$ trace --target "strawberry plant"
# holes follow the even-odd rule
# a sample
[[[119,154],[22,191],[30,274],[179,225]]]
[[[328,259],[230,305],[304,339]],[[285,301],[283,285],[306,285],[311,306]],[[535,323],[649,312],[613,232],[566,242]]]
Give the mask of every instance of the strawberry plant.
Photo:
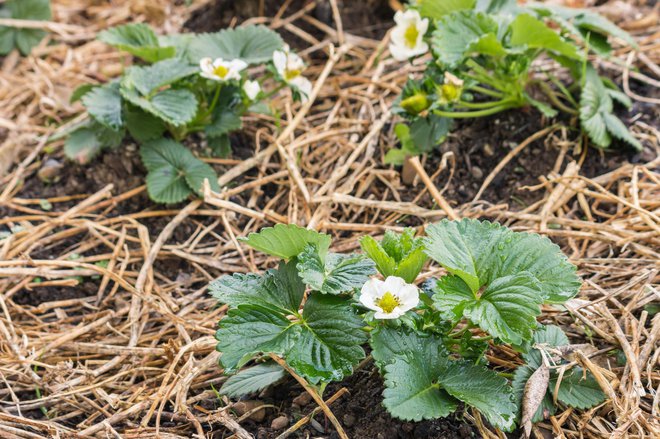
[[[428,227],[426,237],[415,237],[412,228],[400,234],[388,232],[380,242],[366,236],[359,241],[366,255],[331,253],[331,236],[292,225],[276,225],[242,239],[250,247],[280,259],[279,266],[264,273],[226,275],[209,284],[210,293],[229,308],[216,333],[221,366],[230,377],[219,392],[234,397],[251,394],[282,380],[287,372],[271,358],[277,356],[321,394],[328,383],[351,375],[365,355],[363,346],[369,343],[373,359],[384,379],[383,403],[393,417],[411,421],[440,418],[457,410],[462,404],[478,410],[492,426],[506,431],[553,413],[557,404],[579,408],[591,407],[605,399],[592,376],[576,367],[570,368],[558,353],[567,351],[568,340],[559,328],[536,323],[543,304],[560,304],[575,296],[582,284],[573,266],[550,239],[534,234],[514,232],[498,224],[467,219],[459,221],[444,220]],[[511,375],[489,365],[485,352],[496,344],[506,344],[520,352],[525,363]],[[421,290],[414,283],[428,256],[448,273],[427,281]],[[524,391],[533,373],[541,367],[548,377],[537,398],[521,407],[530,398]]]
[[[45,37],[46,32],[40,29],[24,28],[17,28],[6,26],[0,26],[0,55],[6,55],[15,48],[19,50],[22,55],[28,55],[34,46],[36,46]],[[45,21],[50,20],[52,16],[49,0],[8,0],[0,5],[0,18],[7,18],[23,20],[34,20]]]
[[[396,25],[391,34],[390,52],[396,60],[406,60],[431,52],[432,59],[421,78],[408,80],[393,109],[407,121],[396,127],[395,132],[401,143],[401,148],[388,151],[386,162],[400,164],[408,157],[430,151],[444,140],[454,119],[484,117],[515,108],[532,106],[548,117],[554,117],[560,112],[579,117],[582,129],[597,147],[608,148],[616,138],[639,150],[642,146],[613,112],[614,102],[630,107],[632,102],[609,79],[600,77],[588,59],[589,55],[608,57],[611,51],[607,36],[615,37],[635,47],[635,42],[628,34],[606,19],[592,12],[531,2],[520,6],[515,0],[496,1],[490,0],[420,0],[394,16]],[[551,58],[570,72],[574,83],[564,84],[549,71],[541,71],[535,61],[542,57]]]
[[[128,24],[100,32],[98,39],[143,60],[143,64],[127,67],[120,78],[103,85],[83,85],[72,94],[72,101],[81,100],[90,117],[73,130],[67,140],[64,149],[67,156],[84,164],[103,149],[120,147],[128,137],[141,145],[141,157],[148,171],[147,186],[150,197],[156,202],[173,203],[181,201],[193,193],[200,194],[205,179],[217,190],[217,177],[211,167],[200,160],[181,143],[194,132],[203,136],[211,153],[223,157],[231,153],[229,134],[242,128],[241,116],[248,112],[269,112],[268,98],[285,86],[290,87],[296,99],[305,99],[311,91],[311,83],[301,74],[305,67],[301,58],[289,50],[277,33],[263,26],[248,26],[207,34],[181,34],[157,36],[147,24]]]

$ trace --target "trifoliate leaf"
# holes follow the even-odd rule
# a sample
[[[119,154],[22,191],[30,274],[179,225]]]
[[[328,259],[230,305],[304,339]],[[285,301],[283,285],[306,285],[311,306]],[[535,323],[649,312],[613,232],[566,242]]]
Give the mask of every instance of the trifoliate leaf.
[[[299,338],[303,329],[301,325],[292,324],[285,315],[275,312],[269,308],[256,305],[242,305],[228,311],[227,316],[220,321],[219,328],[216,332],[217,350],[221,352],[220,362],[224,368],[226,373],[230,373],[238,369],[256,354],[261,353],[271,353],[282,355],[289,351]]]
[[[220,302],[233,307],[248,304],[258,305],[276,310],[281,313],[290,314],[297,312],[305,291],[305,286],[298,275],[296,260],[287,263],[281,262],[277,270],[269,270],[263,275],[258,275],[253,273],[228,275],[223,276],[209,284],[209,293]]]
[[[124,112],[124,117],[127,130],[136,141],[140,143],[145,143],[162,137],[166,127],[163,120],[133,105],[127,105]]]
[[[558,247],[547,238],[536,234],[518,232],[514,232],[498,224],[470,219],[464,219],[459,221],[444,220],[427,228],[427,236],[424,240],[427,255],[439,263],[451,273],[462,278],[474,293],[497,278],[513,275],[526,271],[533,275],[539,281],[541,298],[547,302],[560,303],[574,296],[582,285],[575,273],[576,267],[569,263]]]
[[[329,253],[323,258],[318,252],[314,245],[309,245],[298,256],[298,271],[302,280],[314,290],[324,294],[331,294],[336,295],[349,292],[361,287],[364,283],[368,281],[370,276],[375,274],[374,263],[363,256],[354,254],[348,255]]]
[[[341,297],[312,293],[304,305],[302,330],[299,337],[295,341],[289,352],[285,353],[285,359],[296,371],[304,376],[311,382],[315,384],[322,381],[340,380],[352,374],[354,367],[366,356],[361,345],[367,341],[367,336],[363,329],[364,321],[357,315],[348,301]]]
[[[408,421],[417,421],[447,416],[457,408],[457,401],[439,386],[438,378],[447,367],[449,361],[441,339],[430,336],[423,336],[412,333],[407,337],[398,337],[397,342],[405,343],[406,351],[394,351],[393,356],[384,366],[385,389],[383,394],[384,398],[383,404],[394,417]],[[409,338],[418,337],[414,342]],[[379,355],[379,359],[383,354],[382,349]],[[376,346],[382,343],[376,341]]]
[[[518,345],[525,341],[531,340],[533,334],[532,330],[535,325],[537,315],[541,313],[540,306],[543,301],[542,297],[539,293],[539,284],[534,276],[525,272],[496,279],[489,285],[480,297],[465,305],[463,312],[466,317],[493,336],[499,338],[505,342]]]
[[[455,11],[470,10],[474,8],[477,0],[417,0],[417,7],[422,17],[427,17],[433,19],[440,19],[445,15]]]
[[[171,58],[175,55],[175,48],[170,46],[168,47],[160,47],[158,38],[151,28],[147,24],[141,23],[133,23],[119,26],[103,31],[98,34],[98,39],[103,42],[124,51],[132,54],[146,61],[151,63],[166,59]]]
[[[331,239],[330,235],[324,234],[292,224],[287,225],[283,224],[278,224],[273,227],[264,228],[258,233],[252,233],[246,238],[239,239],[244,242],[249,246],[264,253],[285,259],[289,259],[297,256],[305,249],[308,244],[312,244],[316,246],[320,255],[325,255],[330,246]]]
[[[155,201],[165,203],[174,203],[182,201],[190,194],[191,190],[199,192],[201,186],[201,181],[205,178],[209,179],[210,186],[218,191],[217,177],[211,167],[198,159],[186,148],[177,142],[167,139],[161,139],[145,143],[140,150],[144,165],[149,171],[147,178],[147,187],[150,197]],[[199,183],[200,188],[195,187]]]
[[[119,90],[119,83],[111,83],[106,85],[94,88],[86,93],[82,97],[82,102],[91,116],[99,123],[113,130],[118,130],[123,127],[124,123],[122,117],[122,99]]]
[[[122,84],[120,89],[122,96],[131,103],[136,106],[172,125],[177,126],[184,125],[192,120],[197,113],[198,105],[197,99],[191,91],[184,89],[167,89],[157,93],[150,97],[141,96],[138,91]]]
[[[276,363],[268,362],[245,369],[228,378],[218,392],[231,398],[238,398],[249,394],[258,392],[276,383],[281,380],[287,375],[285,370],[281,366]]]
[[[241,59],[249,64],[254,64],[266,62],[272,59],[273,52],[282,48],[284,43],[278,33],[263,26],[250,25],[231,29],[225,29],[216,33],[196,35],[191,41],[188,50],[189,61],[193,64],[198,65],[200,60],[205,57],[216,58],[221,58],[225,60]]]
[[[431,41],[432,49],[439,62],[447,66],[454,66],[471,53],[484,51],[488,54],[496,56],[506,55],[506,51],[497,38],[498,26],[497,22],[487,14],[470,11],[459,11],[444,16],[436,22],[436,29],[432,35]]]
[[[529,48],[547,50],[572,59],[581,60],[582,56],[575,45],[563,40],[563,38],[556,32],[548,27],[545,23],[529,14],[519,14],[510,25],[511,33],[510,44],[514,46],[523,46]]]
[[[45,36],[46,32],[40,29],[18,28],[0,26],[0,55],[6,55],[15,47],[24,55],[28,55],[31,51]],[[52,19],[50,4],[49,0],[7,0],[4,5],[4,9],[1,10],[3,18],[9,18],[27,20],[36,20],[43,21]]]
[[[467,404],[476,408],[486,417],[493,426],[505,431],[511,431],[515,425],[516,411],[516,406],[513,400],[513,395],[507,380],[483,366],[476,365],[467,361],[449,361],[447,366],[440,371],[439,380],[440,386],[451,395]]]

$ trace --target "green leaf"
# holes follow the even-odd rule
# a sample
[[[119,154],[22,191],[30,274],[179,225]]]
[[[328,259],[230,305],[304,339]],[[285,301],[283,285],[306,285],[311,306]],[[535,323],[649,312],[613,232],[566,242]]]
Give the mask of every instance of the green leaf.
[[[119,84],[115,83],[111,83],[106,85],[94,88],[83,95],[81,99],[83,104],[91,116],[99,123],[111,129],[118,130],[123,127],[124,123],[122,117],[122,99],[119,90]]]
[[[299,373],[306,377],[310,382],[315,384],[322,381],[340,380],[352,374],[354,367],[366,356],[361,345],[367,341],[367,336],[363,328],[365,322],[357,315],[348,301],[340,297],[312,293],[305,304],[303,312],[303,325],[300,337],[296,339],[290,351],[285,354],[286,361]]]
[[[385,382],[384,399],[383,404],[394,417],[408,421],[420,421],[424,419],[433,419],[446,416],[457,408],[456,400],[440,387],[438,378],[447,366],[448,358],[441,339],[429,336],[424,337],[411,332],[409,335],[397,337],[393,344],[401,344],[404,350],[392,349],[391,340],[387,344],[377,341],[371,343],[381,351],[373,357],[383,359],[385,346],[393,355],[383,367],[385,372],[384,376]],[[388,333],[382,332],[382,336]]]
[[[210,137],[218,137],[240,129],[242,125],[241,115],[236,112],[235,109],[225,107],[223,108],[217,108],[213,115],[213,119],[210,124],[205,127],[206,134]]]
[[[362,249],[375,264],[378,271],[385,277],[394,275],[397,263],[381,246],[373,237],[366,235],[359,240]]]
[[[233,307],[249,304],[257,305],[275,310],[284,314],[293,314],[297,312],[305,291],[305,286],[298,275],[296,260],[286,263],[281,261],[277,270],[268,270],[263,276],[251,273],[243,274],[225,275],[209,284],[209,293],[220,302]]]
[[[422,17],[426,17],[434,19],[440,19],[445,15],[455,11],[468,10],[473,9],[477,1],[478,0],[417,0],[417,7]]]
[[[192,121],[197,113],[198,105],[197,99],[191,91],[184,89],[167,89],[157,93],[150,98],[141,96],[136,90],[126,87],[122,84],[120,90],[123,97],[134,105],[172,125],[177,126],[181,126]]]
[[[24,55],[28,55],[33,47],[37,45],[45,37],[46,32],[40,29],[16,28],[0,26],[0,55],[6,55],[15,47]],[[7,0],[2,14],[3,18],[8,18],[28,20],[50,20],[52,17],[49,0]]]
[[[386,231],[381,244],[368,236],[363,237],[360,241],[362,248],[375,263],[379,271],[384,277],[393,276],[401,277],[408,283],[413,283],[421,270],[427,258],[424,252],[421,238],[415,238],[415,230],[411,228],[406,228],[403,233],[399,234],[392,231]]]
[[[287,375],[285,370],[276,363],[268,362],[245,369],[228,378],[218,392],[231,398],[238,398],[249,394],[258,392],[276,383],[281,380]]]
[[[437,57],[439,62],[447,66],[452,66],[456,65],[472,52],[478,52],[485,49],[489,55],[504,56],[506,51],[497,39],[498,23],[490,16],[481,12],[467,11],[460,11],[444,16],[436,22],[436,29],[432,35],[431,41],[432,49]]]
[[[513,400],[513,394],[506,378],[500,376],[483,366],[473,364],[467,361],[450,361],[447,366],[440,372],[439,379],[441,387],[451,395],[469,405],[477,408],[489,421],[492,425],[502,430],[510,432],[515,425],[516,413],[516,405]]]
[[[451,119],[435,115],[431,113],[428,117],[418,117],[410,126],[410,139],[414,147],[414,151],[419,151],[413,155],[417,155],[420,153],[432,151],[435,147],[443,142],[448,134],[452,124]]]
[[[191,41],[188,49],[189,59],[192,64],[198,65],[199,61],[204,57],[219,58],[227,60],[240,59],[250,64],[256,64],[271,61],[273,52],[282,48],[284,44],[279,34],[262,25],[251,25],[229,29],[225,29],[217,33],[196,35]]]
[[[578,51],[576,46],[563,40],[559,34],[545,25],[545,23],[529,14],[519,14],[510,25],[511,32],[510,43],[515,46],[524,46],[528,48],[547,50],[572,59],[581,60],[582,56]]]
[[[216,332],[217,350],[221,352],[220,362],[224,368],[226,373],[230,373],[238,369],[256,354],[261,353],[271,353],[282,355],[290,350],[299,338],[302,331],[302,326],[291,323],[285,316],[265,307],[254,305],[242,305],[228,311],[227,316],[220,321],[219,328]]]
[[[229,136],[227,134],[215,137],[207,137],[207,143],[212,152],[214,156],[222,158],[230,157],[232,153],[231,144]]]
[[[166,127],[164,122],[159,118],[133,105],[127,105],[124,112],[124,117],[127,130],[136,141],[140,143],[145,143],[162,137]]]
[[[536,316],[541,313],[540,306],[543,301],[542,297],[539,293],[539,283],[533,275],[525,272],[495,279],[480,297],[471,302],[466,304],[463,311],[464,315],[491,335],[511,344],[519,345],[524,341],[531,340],[533,334],[532,330],[536,322]]]
[[[331,239],[330,235],[324,234],[292,224],[278,224],[273,227],[263,228],[259,233],[252,233],[246,238],[239,238],[249,246],[264,253],[285,259],[289,259],[297,256],[305,249],[308,244],[314,244],[321,255],[325,255],[330,246]]]
[[[458,276],[451,275],[447,275],[440,278],[437,282],[434,288],[435,294],[433,295],[434,307],[444,315],[448,319],[452,321],[459,321],[463,316],[464,307],[475,300],[474,294],[467,284]]]
[[[488,285],[498,278],[528,272],[540,282],[540,295],[546,302],[559,303],[566,301],[577,293],[581,285],[580,280],[575,273],[576,269],[561,252],[559,248],[546,237],[530,233],[514,232],[496,223],[471,219],[465,219],[458,221],[444,220],[427,228],[427,237],[423,240],[427,254],[451,273],[460,277],[475,294],[483,285]]]
[[[613,103],[609,91],[593,67],[588,66],[584,77],[584,82],[580,98],[580,119],[582,127],[596,145],[603,148],[607,148],[611,143],[611,136],[624,141],[638,150],[642,149],[641,143],[629,132],[627,128],[613,113]]]
[[[148,66],[133,66],[128,68],[125,73],[121,84],[130,88],[134,88],[143,95],[147,96],[164,87],[199,72],[199,68],[188,64],[183,60],[179,58],[173,58],[164,60]]]
[[[605,395],[591,373],[586,373],[579,367],[573,367],[571,371],[564,374],[557,395],[559,401],[569,406],[584,410],[599,404],[605,400]],[[550,387],[554,393],[554,389],[558,378],[551,376]]]
[[[314,245],[309,245],[298,256],[298,269],[301,279],[314,290],[324,294],[331,294],[336,295],[352,291],[361,287],[368,281],[370,276],[375,274],[373,262],[361,255],[345,255],[330,253],[323,258],[318,252]]]
[[[204,178],[208,178],[211,187],[218,191],[216,176],[212,168],[195,157],[187,148],[175,141],[163,138],[158,140],[148,142],[141,147],[140,151],[143,162],[149,173],[146,178],[149,195],[155,201],[165,203],[174,203],[182,201],[190,194],[191,190],[199,191]]]
[[[64,147],[64,154],[71,159],[76,161],[81,164],[89,163],[101,150],[103,146],[97,137],[95,131],[87,125],[72,132],[65,142]]]
[[[82,84],[75,89],[71,95],[69,102],[74,103],[80,100],[86,94],[98,86],[94,84]]]
[[[151,63],[166,59],[175,56],[176,51],[174,47],[160,47],[158,38],[151,28],[147,24],[141,23],[132,23],[119,26],[100,32],[97,37],[100,41],[127,52]]]

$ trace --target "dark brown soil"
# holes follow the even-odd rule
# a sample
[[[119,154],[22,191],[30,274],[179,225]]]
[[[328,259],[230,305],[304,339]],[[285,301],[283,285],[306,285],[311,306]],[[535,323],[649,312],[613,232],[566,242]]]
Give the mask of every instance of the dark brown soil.
[[[381,404],[383,388],[382,379],[372,364],[342,382],[329,385],[324,394],[326,399],[345,386],[350,393],[342,396],[331,407],[333,412],[341,423],[350,438],[361,439],[451,439],[473,438],[479,436],[468,423],[460,419],[460,411],[449,417],[432,421],[414,422],[403,422],[392,418]],[[289,419],[289,426],[312,411],[316,405],[312,402],[301,407],[295,398],[304,393],[303,389],[292,380],[288,380],[267,392],[261,399],[265,404],[272,404],[279,409],[269,409],[261,422],[245,421],[241,424],[259,439],[273,439],[285,430],[270,428],[274,419],[284,415]],[[322,413],[318,413],[312,421],[300,429],[290,437],[297,438],[320,437],[331,439],[338,438],[331,424]]]

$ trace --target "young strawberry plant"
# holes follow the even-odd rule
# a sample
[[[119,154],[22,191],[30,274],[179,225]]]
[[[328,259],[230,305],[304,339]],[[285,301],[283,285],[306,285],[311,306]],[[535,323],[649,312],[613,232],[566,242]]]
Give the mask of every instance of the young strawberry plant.
[[[47,33],[44,30],[31,28],[17,28],[5,26],[0,26],[0,56],[8,55],[15,48],[19,50],[22,55],[28,55],[31,51],[33,47],[40,43]],[[49,0],[8,0],[0,5],[0,18],[6,18],[22,20],[34,20],[45,21],[50,20],[52,15]]]
[[[615,37],[635,47],[635,42],[628,34],[604,18],[592,12],[537,3],[518,5],[515,0],[496,1],[490,0],[419,0],[405,10],[395,13],[396,25],[391,34],[390,52],[396,60],[406,60],[431,52],[433,59],[421,78],[409,80],[393,109],[408,122],[395,127],[395,133],[401,141],[401,148],[389,150],[385,161],[400,165],[407,157],[430,151],[444,140],[454,119],[482,117],[515,108],[532,106],[549,118],[562,112],[579,117],[582,129],[596,146],[607,149],[616,138],[638,149],[642,146],[613,112],[614,101],[630,108],[631,102],[609,79],[600,77],[588,59],[589,54],[607,58],[611,51],[607,36]],[[542,71],[534,61],[546,56],[569,70],[574,83],[564,84],[550,72]]]
[[[221,366],[230,376],[219,392],[235,398],[253,393],[282,380],[287,373],[273,358],[307,381],[319,395],[329,382],[349,377],[366,354],[362,346],[368,343],[374,360],[384,379],[383,403],[393,417],[410,421],[445,417],[463,405],[478,410],[492,426],[508,432],[555,412],[557,404],[586,409],[605,399],[592,376],[561,359],[570,350],[566,337],[559,328],[537,324],[542,304],[560,304],[576,295],[581,285],[575,269],[554,243],[539,235],[515,232],[498,224],[466,219],[459,221],[443,221],[428,227],[426,237],[415,237],[412,228],[398,234],[389,231],[380,242],[366,236],[359,241],[367,256],[357,254],[343,255],[330,252],[331,236],[292,225],[277,225],[252,234],[242,241],[253,248],[280,259],[278,267],[261,274],[236,274],[219,278],[208,286],[212,295],[229,308],[216,333]],[[490,365],[485,352],[496,344],[505,344],[522,353],[524,363],[512,376]],[[430,281],[421,290],[414,284],[428,256],[448,273]],[[530,378],[537,369],[549,377],[540,385]],[[525,391],[530,380],[535,384],[536,396]]]
[[[268,99],[283,87],[290,87],[296,99],[305,99],[311,91],[311,83],[303,76],[304,62],[285,45],[277,33],[263,26],[246,26],[208,34],[181,34],[158,36],[146,24],[128,24],[100,32],[98,39],[140,59],[145,63],[126,68],[121,77],[103,85],[85,85],[74,91],[71,101],[81,100],[90,117],[71,133],[63,148],[68,156],[84,164],[103,149],[119,147],[127,137],[140,144],[143,162],[148,171],[147,186],[150,197],[156,202],[173,203],[181,201],[194,192],[200,195],[204,179],[217,191],[217,177],[212,168],[193,155],[181,142],[193,133],[199,133],[205,140],[212,154],[225,157],[231,153],[229,134],[242,128],[241,116],[248,112],[269,112]]]

